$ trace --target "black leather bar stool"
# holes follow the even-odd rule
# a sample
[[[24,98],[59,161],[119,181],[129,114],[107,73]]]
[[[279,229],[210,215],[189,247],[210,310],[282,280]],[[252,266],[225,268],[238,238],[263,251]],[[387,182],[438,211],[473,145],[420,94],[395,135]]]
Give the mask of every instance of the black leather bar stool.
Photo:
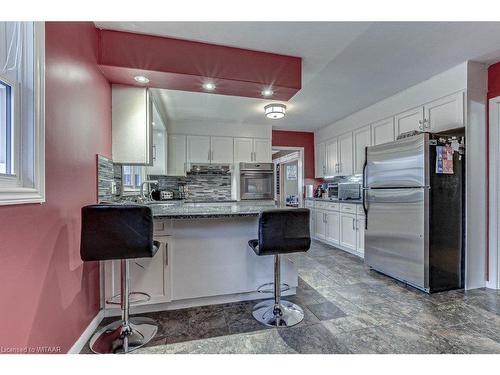
[[[90,341],[90,349],[95,353],[128,353],[144,345],[154,337],[157,331],[157,325],[153,319],[142,317],[129,317],[130,305],[130,288],[129,259],[138,258],[153,257],[161,244],[153,240],[153,221],[151,208],[137,205],[120,205],[98,204],[82,207],[82,222],[80,255],[83,261],[121,260],[121,285],[120,302],[122,313],[122,319],[109,324],[94,334]]]
[[[309,224],[310,213],[309,209],[301,208],[296,209],[274,209],[261,212],[259,216],[259,227],[258,231],[259,239],[249,240],[249,245],[258,256],[274,255],[274,299],[261,302],[254,307],[252,315],[258,321],[268,326],[279,327],[287,327],[295,325],[301,322],[304,318],[304,314],[301,307],[293,303],[281,299],[280,255],[295,252],[305,252],[309,250],[311,242]]]

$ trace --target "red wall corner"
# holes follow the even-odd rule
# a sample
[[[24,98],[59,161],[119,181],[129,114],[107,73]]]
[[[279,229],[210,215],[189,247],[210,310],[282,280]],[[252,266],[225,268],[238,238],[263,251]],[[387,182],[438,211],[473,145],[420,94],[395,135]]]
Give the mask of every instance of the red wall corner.
[[[304,184],[313,184],[315,187],[323,181],[319,179],[315,179],[315,161],[314,138],[314,132],[298,132],[294,131],[272,130],[272,146],[293,147],[304,147]]]
[[[497,63],[492,65],[488,68],[488,99],[500,96],[500,62]]]
[[[98,34],[92,22],[47,22],[45,30],[46,36],[45,116],[46,148],[46,204],[0,206],[0,294],[2,301],[0,305],[0,346],[15,351],[42,346],[59,347],[62,353],[67,352],[79,337],[99,310],[99,269],[96,263],[82,263],[79,253],[80,239],[80,210],[82,206],[96,202],[96,153],[111,156],[111,86],[97,68]]]

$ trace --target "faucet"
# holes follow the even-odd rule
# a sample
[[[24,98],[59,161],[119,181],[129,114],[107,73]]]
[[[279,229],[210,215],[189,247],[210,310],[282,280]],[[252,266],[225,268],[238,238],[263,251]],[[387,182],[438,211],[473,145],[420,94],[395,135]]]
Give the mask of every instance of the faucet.
[[[140,199],[144,202],[150,201],[152,200],[151,193],[149,190],[149,185],[152,184],[158,184],[158,181],[156,180],[146,180],[141,183],[140,192]],[[148,190],[149,192],[147,198],[145,195],[144,186],[147,185],[148,185]]]

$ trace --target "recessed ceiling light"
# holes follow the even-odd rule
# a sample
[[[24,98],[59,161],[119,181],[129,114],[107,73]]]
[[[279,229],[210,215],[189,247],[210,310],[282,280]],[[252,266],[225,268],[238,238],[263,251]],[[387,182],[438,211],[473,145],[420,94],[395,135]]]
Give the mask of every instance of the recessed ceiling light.
[[[210,82],[207,82],[203,84],[203,88],[208,91],[212,91],[215,90],[216,87],[214,83]]]
[[[261,92],[262,96],[267,97],[271,97],[274,93],[272,89],[268,88],[266,89],[265,89]]]
[[[143,76],[136,76],[135,75],[134,80],[140,83],[145,83],[143,84],[149,83],[149,79],[147,77]]]
[[[286,105],[278,103],[271,103],[273,104],[266,105],[264,108],[266,117],[272,119],[279,119],[284,117],[286,112]]]

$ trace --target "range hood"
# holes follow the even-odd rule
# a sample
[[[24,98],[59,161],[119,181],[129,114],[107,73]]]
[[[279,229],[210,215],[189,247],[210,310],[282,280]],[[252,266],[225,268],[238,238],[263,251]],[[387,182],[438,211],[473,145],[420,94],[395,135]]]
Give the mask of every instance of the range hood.
[[[218,174],[227,175],[231,173],[231,165],[227,164],[218,164],[200,163],[195,164],[191,164],[189,169],[188,174]]]

